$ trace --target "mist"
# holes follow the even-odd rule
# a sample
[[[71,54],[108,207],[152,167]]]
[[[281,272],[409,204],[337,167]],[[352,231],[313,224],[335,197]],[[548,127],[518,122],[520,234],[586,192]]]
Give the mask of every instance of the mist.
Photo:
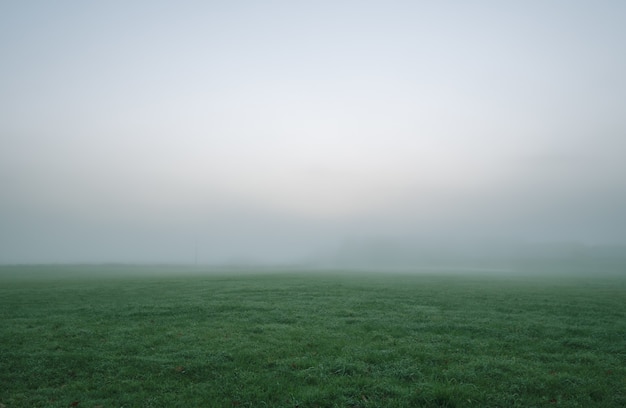
[[[621,2],[526,2],[518,5],[487,2],[317,2],[308,5],[289,2],[215,4],[150,2],[87,4],[68,1],[0,4],[0,208],[0,263],[64,263],[303,264],[375,267],[481,263],[486,259],[621,254],[626,246],[626,115],[626,51],[626,5]]]

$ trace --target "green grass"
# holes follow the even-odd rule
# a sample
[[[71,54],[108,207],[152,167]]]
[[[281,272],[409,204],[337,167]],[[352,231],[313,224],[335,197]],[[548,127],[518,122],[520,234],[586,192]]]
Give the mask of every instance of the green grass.
[[[626,278],[533,278],[468,275],[338,275],[329,273],[191,274],[189,268],[175,275],[175,268],[73,267],[0,267],[0,407],[267,407],[626,407]]]

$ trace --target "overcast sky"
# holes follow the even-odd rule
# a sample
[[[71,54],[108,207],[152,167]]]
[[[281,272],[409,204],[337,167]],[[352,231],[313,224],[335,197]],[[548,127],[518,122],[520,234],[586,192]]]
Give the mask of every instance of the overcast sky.
[[[192,262],[197,244],[199,262],[290,260],[306,254],[329,250],[351,239],[416,237],[441,242],[465,240],[577,241],[589,244],[626,243],[626,1],[336,1],[101,1],[2,1],[0,14],[0,262]]]

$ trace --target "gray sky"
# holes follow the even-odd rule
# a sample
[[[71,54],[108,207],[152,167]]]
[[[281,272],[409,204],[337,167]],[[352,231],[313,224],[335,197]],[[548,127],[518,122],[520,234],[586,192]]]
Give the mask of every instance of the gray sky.
[[[590,244],[626,243],[626,2],[620,1],[266,1],[191,2],[127,1],[4,1],[0,9],[0,262],[190,262],[197,242],[200,262],[243,260],[289,260],[313,252],[324,252],[352,238],[386,237],[457,242],[465,240],[578,241]]]

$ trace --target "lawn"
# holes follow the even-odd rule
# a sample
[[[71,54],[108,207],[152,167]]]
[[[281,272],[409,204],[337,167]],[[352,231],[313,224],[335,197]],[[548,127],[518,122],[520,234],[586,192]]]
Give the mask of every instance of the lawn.
[[[102,266],[6,266],[0,268],[0,407],[13,407],[501,407],[626,407],[626,278],[554,277],[484,274],[391,273],[273,272],[212,271],[203,274],[201,268]]]

